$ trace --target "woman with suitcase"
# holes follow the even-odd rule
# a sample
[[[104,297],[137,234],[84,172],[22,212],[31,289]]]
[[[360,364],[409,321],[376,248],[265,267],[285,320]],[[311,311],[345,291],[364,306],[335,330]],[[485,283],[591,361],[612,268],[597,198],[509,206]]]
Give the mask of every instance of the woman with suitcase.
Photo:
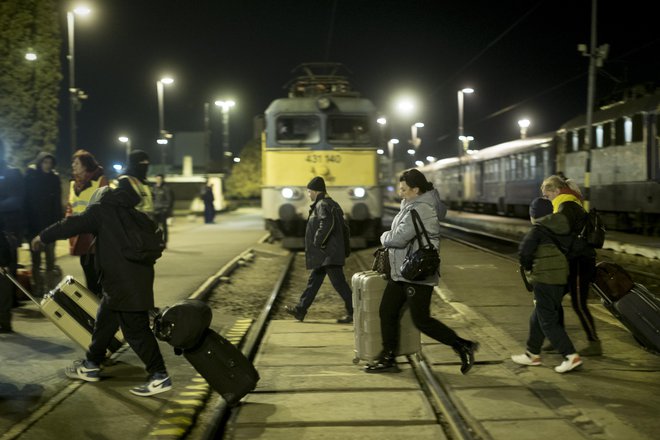
[[[461,373],[466,374],[474,364],[474,353],[478,348],[478,343],[461,338],[449,327],[430,316],[430,304],[433,288],[440,282],[438,274],[416,281],[406,280],[401,273],[401,267],[412,241],[416,239],[416,232],[411,213],[413,209],[418,213],[433,245],[439,250],[440,221],[446,214],[446,209],[432,183],[428,182],[423,174],[415,168],[404,172],[400,178],[399,191],[402,199],[400,212],[394,217],[390,230],[383,233],[380,238],[382,245],[387,248],[390,262],[390,278],[385,289],[380,307],[380,314],[383,349],[377,361],[365,368],[365,372],[374,373],[399,371],[395,359],[395,352],[398,342],[399,317],[404,304],[408,303],[414,325],[424,334],[446,345],[451,346],[461,359]]]

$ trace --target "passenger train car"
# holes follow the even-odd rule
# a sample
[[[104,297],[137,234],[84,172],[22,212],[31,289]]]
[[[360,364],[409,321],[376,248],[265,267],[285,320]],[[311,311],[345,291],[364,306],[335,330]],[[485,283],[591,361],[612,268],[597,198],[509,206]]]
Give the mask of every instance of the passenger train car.
[[[307,196],[306,185],[316,175],[324,178],[329,196],[341,205],[351,229],[351,245],[359,248],[378,238],[381,229],[382,205],[382,192],[378,182],[378,173],[376,109],[370,100],[360,97],[359,92],[353,91],[346,76],[340,74],[342,66],[338,64],[318,63],[306,63],[295,69],[300,73],[290,84],[288,97],[274,100],[265,111],[265,128],[262,138],[262,205],[267,229],[276,237],[282,238],[284,248],[302,248],[306,221],[311,203]]]
[[[586,116],[581,116],[569,121],[553,133],[508,142],[482,149],[461,157],[443,159],[419,169],[439,188],[443,199],[453,209],[521,217],[527,217],[529,201],[540,195],[540,185],[545,177],[560,172],[576,181],[584,190],[587,153],[585,145]],[[658,233],[660,226],[660,150],[659,142],[660,92],[639,96],[630,96],[610,105],[602,107],[593,113],[590,185],[590,206],[600,211],[607,225],[611,229]]]

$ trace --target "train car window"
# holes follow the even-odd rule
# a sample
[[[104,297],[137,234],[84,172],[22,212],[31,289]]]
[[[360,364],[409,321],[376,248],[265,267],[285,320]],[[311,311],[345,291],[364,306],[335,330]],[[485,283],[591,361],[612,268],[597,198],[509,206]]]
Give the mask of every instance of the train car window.
[[[579,135],[577,131],[573,131],[572,133],[571,131],[571,151],[576,153],[579,149]]]
[[[318,117],[312,116],[282,116],[277,118],[276,123],[277,130],[276,133],[276,141],[282,143],[295,143],[300,145],[304,144],[317,143],[320,141],[320,122]]]
[[[632,122],[631,118],[627,117],[624,117],[624,144],[628,144],[632,142]]]
[[[603,132],[603,147],[607,147],[612,145],[613,129],[613,123],[611,122],[607,122],[602,126]]]
[[[367,116],[331,116],[328,119],[328,141],[333,142],[355,142],[364,143],[370,141],[369,122]]]
[[[615,135],[614,137],[615,141],[615,145],[624,145],[625,143],[625,119],[627,118],[622,117],[618,118],[615,122]]]
[[[638,113],[633,116],[632,121],[632,142],[642,142],[644,139],[644,113]]]
[[[542,152],[543,162],[543,171],[540,177],[543,178],[552,174],[552,165],[550,161],[550,152],[546,149],[545,148]]]

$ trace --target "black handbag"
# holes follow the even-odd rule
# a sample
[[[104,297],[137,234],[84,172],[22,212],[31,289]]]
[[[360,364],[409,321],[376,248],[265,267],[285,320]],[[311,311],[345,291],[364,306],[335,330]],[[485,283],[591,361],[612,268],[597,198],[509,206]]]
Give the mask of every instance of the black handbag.
[[[412,281],[417,281],[422,280],[431,276],[435,273],[439,273],[440,258],[437,250],[430,241],[426,230],[416,210],[412,209],[411,215],[416,233],[416,237],[413,241],[417,238],[419,245],[418,249],[411,253],[413,243],[411,242],[408,252],[401,267],[401,275],[406,279]],[[422,234],[424,235],[427,244],[425,245],[422,240]]]
[[[385,275],[388,280],[391,276],[391,271],[389,257],[388,249],[384,247],[378,247],[374,253],[374,260],[372,264],[372,270]]]

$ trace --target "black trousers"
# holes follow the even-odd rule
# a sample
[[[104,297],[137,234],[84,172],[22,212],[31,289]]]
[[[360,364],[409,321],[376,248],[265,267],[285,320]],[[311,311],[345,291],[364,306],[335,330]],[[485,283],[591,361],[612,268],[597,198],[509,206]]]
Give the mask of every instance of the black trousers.
[[[92,341],[86,355],[87,360],[100,364],[105,359],[106,351],[116,332],[120,327],[127,342],[145,365],[147,371],[151,376],[155,373],[166,372],[165,364],[156,339],[150,328],[148,311],[129,312],[110,310],[102,302],[97,312],[96,321],[92,336]]]
[[[164,242],[167,244],[168,240],[168,227],[167,223],[168,213],[166,212],[158,212],[154,214],[154,218],[158,226],[162,229]]]
[[[564,295],[564,285],[552,285],[541,283],[534,283],[534,299],[535,307],[530,317],[529,334],[527,342],[527,349],[530,353],[537,354],[541,354],[541,347],[545,338],[564,356],[575,353],[576,351],[563,325],[563,316],[562,299]]]
[[[313,269],[311,271],[306,288],[301,295],[297,308],[305,314],[313,302],[327,274],[333,286],[344,302],[346,310],[348,315],[353,315],[352,296],[352,292],[350,287],[347,282],[343,272],[343,266],[331,265]]]
[[[102,287],[99,281],[99,275],[95,267],[95,254],[89,254],[80,256],[80,263],[84,273],[86,281],[86,287],[100,298],[102,298]]]
[[[386,286],[380,306],[379,312],[383,342],[383,350],[388,351],[396,351],[399,339],[399,322],[403,306],[407,302],[410,308],[413,323],[422,333],[446,345],[456,346],[459,339],[458,335],[446,325],[430,316],[430,304],[433,286],[422,285],[390,280]]]
[[[568,285],[571,297],[571,303],[573,309],[577,315],[589,341],[597,341],[598,337],[596,331],[594,320],[588,308],[588,300],[590,284],[595,275],[595,259],[590,257],[579,257],[569,261],[569,270]]]

